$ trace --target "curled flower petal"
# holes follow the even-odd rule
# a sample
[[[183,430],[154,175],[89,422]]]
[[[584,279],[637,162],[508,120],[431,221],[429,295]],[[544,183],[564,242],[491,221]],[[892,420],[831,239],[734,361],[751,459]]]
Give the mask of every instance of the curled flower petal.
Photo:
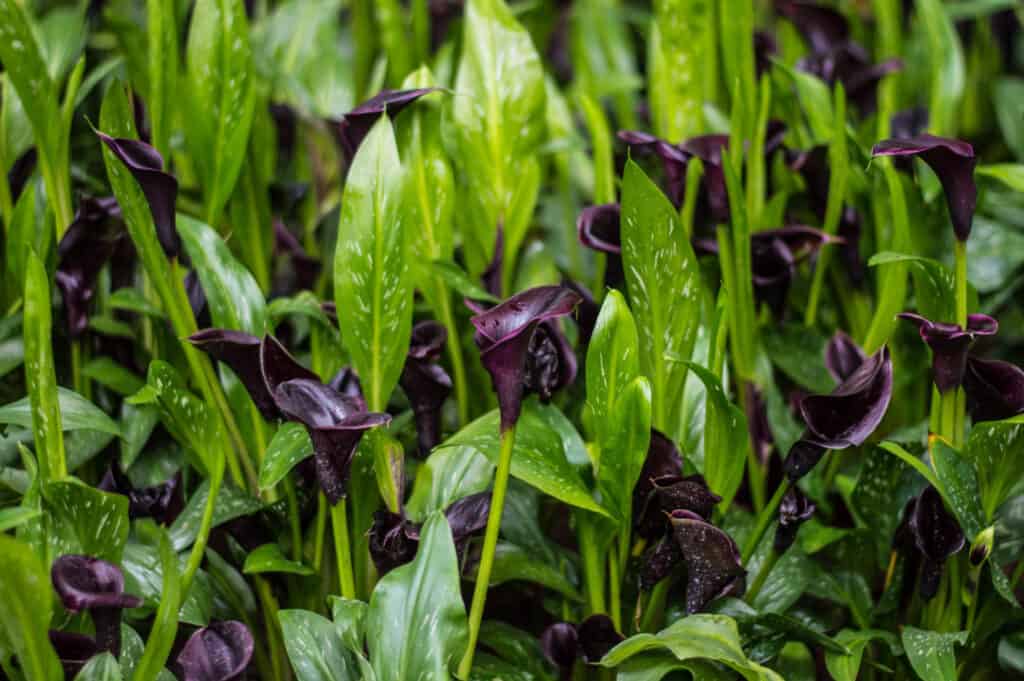
[[[425,456],[441,441],[441,407],[452,391],[452,380],[443,368],[436,363],[447,339],[447,332],[444,326],[434,321],[419,322],[413,329],[410,347],[400,380],[400,385],[408,398],[414,414],[420,455]]]
[[[730,138],[726,135],[712,135],[695,136],[680,144],[680,149],[689,156],[700,158],[704,167],[704,174],[701,180],[702,192],[709,208],[711,221],[717,224],[724,224],[731,221],[728,195],[722,163],[723,150],[728,148]],[[682,203],[685,191],[685,172],[678,182],[678,204]]]
[[[163,158],[155,148],[144,142],[132,139],[114,138],[97,131],[97,134],[110,150],[128,169],[140,186],[149,206],[161,246],[169,258],[179,257],[181,250],[181,241],[176,229],[175,206],[178,190],[178,182],[174,176],[164,171]]]
[[[986,360],[973,357],[968,357],[964,384],[970,411],[974,421],[1000,420],[1024,413],[1024,370],[1012,363],[996,360]]]
[[[541,647],[544,655],[552,664],[561,670],[571,669],[576,660],[578,649],[578,640],[577,629],[573,624],[566,622],[557,622],[547,627],[543,632],[540,638]]]
[[[90,611],[96,633],[95,639],[98,649],[112,652],[116,656],[120,650],[121,636],[120,631],[121,609],[140,607],[142,600],[136,596],[124,593],[124,578],[120,568],[104,560],[87,556],[68,554],[56,559],[51,569],[51,581],[65,608],[71,612]]]
[[[528,379],[533,383],[530,387],[542,386],[546,390],[564,381],[566,371],[561,368],[552,377],[551,358],[565,359],[563,343],[549,331],[542,332],[540,339],[534,340],[542,323],[570,313],[581,298],[566,287],[544,286],[527,290],[471,318],[476,330],[474,339],[481,351],[481,360],[490,374],[499,401],[502,429],[511,428],[518,419]],[[529,368],[531,356],[534,352],[540,356]],[[573,375],[575,372],[575,360],[573,355]]]
[[[688,511],[679,510],[672,513],[671,520],[675,539],[680,549],[687,573],[686,596],[686,613],[691,614],[704,610],[711,601],[727,595],[741,595],[745,590],[745,579],[746,571],[741,565],[739,549],[731,537],[722,530],[706,522],[699,516]]]
[[[344,153],[349,160],[353,159],[359,146],[379,117],[386,112],[393,118],[407,106],[425,95],[438,90],[438,88],[420,88],[408,90],[383,90],[346,114],[338,125],[338,133]]]
[[[652,427],[648,449],[640,475],[633,489],[633,510],[634,526],[638,534],[645,539],[652,540],[662,535],[665,521],[663,517],[657,517],[647,512],[648,508],[657,508],[657,504],[650,504],[655,491],[655,480],[682,476],[682,458],[678,448],[672,440]]]
[[[882,156],[901,157],[918,156],[934,170],[944,190],[955,235],[961,241],[966,241],[970,234],[977,197],[977,189],[973,175],[977,161],[973,147],[968,142],[925,134],[906,139],[888,139],[876,144],[872,150],[872,156]]]
[[[263,337],[260,346],[259,363],[260,369],[267,391],[272,397],[274,402],[277,403],[276,391],[279,385],[287,381],[298,379],[303,379],[319,383],[319,378],[315,373],[301,365],[274,336],[268,334]],[[280,404],[277,404],[278,409],[284,411]]]
[[[624,640],[624,636],[617,631],[610,617],[603,614],[595,614],[584,620],[578,627],[578,641],[583,660],[588,663],[596,664],[603,658],[608,651]]]
[[[254,651],[254,640],[248,628],[239,621],[224,621],[213,623],[196,631],[188,640],[178,657],[177,662],[183,673],[184,681],[231,681],[238,678],[244,673],[250,662]]]
[[[491,494],[489,490],[464,497],[451,504],[445,511],[445,515],[453,536],[453,540],[457,546],[469,538],[485,529],[489,515],[491,503]]]
[[[800,526],[812,517],[816,509],[815,504],[808,499],[796,486],[792,486],[784,496],[779,507],[778,525],[774,539],[773,546],[776,553],[782,554],[793,544]]]
[[[784,462],[784,470],[788,478],[793,481],[800,479],[814,468],[827,451],[825,447],[806,439],[799,439],[791,448]]]
[[[58,247],[58,264],[56,274],[56,283],[61,290],[71,336],[79,338],[88,326],[88,306],[95,293],[96,280],[103,266],[114,254],[118,247],[127,237],[119,206],[113,197],[96,198],[82,197],[73,221],[62,238]]]
[[[694,513],[708,521],[715,507],[722,499],[710,490],[702,476],[694,475],[683,477],[675,475],[668,475],[652,479],[652,488],[635,521],[641,536],[653,538],[664,534],[667,515],[676,510],[686,510]]]
[[[786,299],[795,270],[795,259],[793,253],[781,239],[759,240],[751,239],[751,276],[758,302],[766,304],[776,317],[781,317],[784,310]]]
[[[922,339],[932,351],[932,373],[935,384],[942,393],[954,389],[962,384],[966,370],[968,352],[978,336],[994,335],[998,329],[998,323],[994,318],[981,314],[969,315],[966,331],[958,325],[931,321],[915,313],[902,313],[898,316],[917,325]]]
[[[843,382],[862,364],[865,358],[864,352],[850,336],[840,330],[833,335],[826,345],[824,362],[827,370],[837,383]]]
[[[351,398],[361,405],[361,408],[366,409],[366,404],[359,378],[352,367],[346,366],[339,370],[327,385],[336,391],[347,397]]]
[[[944,563],[948,558],[962,550],[966,544],[966,539],[956,519],[946,510],[941,495],[929,485],[917,498],[910,512],[907,525],[915,546],[923,558],[920,588],[922,598],[929,600],[936,595]]]
[[[374,513],[373,523],[369,532],[369,553],[380,575],[386,574],[397,567],[411,562],[415,557],[419,540],[419,527],[398,514],[385,510],[380,510]]]
[[[298,240],[281,220],[274,220],[275,250],[280,253],[287,254],[291,262],[294,279],[292,289],[297,290],[313,290],[321,269],[321,263],[319,259],[309,255]]]
[[[577,221],[578,239],[583,246],[607,254],[605,273],[604,277],[605,285],[614,288],[621,288],[625,282],[621,256],[620,225],[621,210],[619,204],[613,203],[585,207],[581,212]]]
[[[358,402],[344,396],[316,380],[300,378],[283,381],[274,390],[274,399],[281,412],[290,419],[304,423],[312,441],[318,481],[332,506],[343,498],[352,460],[357,446],[366,430],[389,423],[390,416],[382,413],[366,412]]]
[[[238,377],[249,393],[250,397],[265,419],[271,420],[277,418],[278,412],[260,369],[260,338],[247,333],[226,329],[208,328],[196,332],[188,339],[191,344],[207,353],[210,357],[227,365]]]

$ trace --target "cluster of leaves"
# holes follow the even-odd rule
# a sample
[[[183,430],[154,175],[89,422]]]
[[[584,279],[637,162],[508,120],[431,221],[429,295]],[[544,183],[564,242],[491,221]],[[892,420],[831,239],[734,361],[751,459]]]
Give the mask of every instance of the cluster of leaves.
[[[1024,11],[1016,0],[713,0],[257,0],[55,2],[0,0],[0,531],[0,678],[12,681],[446,680],[663,679],[979,679],[1024,677],[1024,190]]]

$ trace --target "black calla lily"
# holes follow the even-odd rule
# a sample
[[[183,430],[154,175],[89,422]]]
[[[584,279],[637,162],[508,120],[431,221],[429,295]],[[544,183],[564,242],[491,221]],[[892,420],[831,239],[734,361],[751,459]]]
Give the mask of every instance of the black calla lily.
[[[178,258],[181,253],[181,241],[176,229],[175,206],[178,190],[178,182],[174,176],[164,171],[164,161],[159,152],[152,146],[139,140],[111,137],[97,130],[97,134],[110,150],[128,169],[140,186],[149,206],[155,225],[159,241],[168,258]]]
[[[929,600],[936,595],[945,561],[963,549],[966,544],[966,539],[956,519],[946,510],[941,495],[929,485],[916,499],[908,510],[907,525],[915,547],[922,557],[920,585],[920,593],[923,599]]]
[[[992,317],[982,314],[974,314],[968,315],[966,330],[957,324],[934,322],[914,313],[901,313],[899,317],[912,322],[918,327],[921,338],[932,351],[932,373],[935,384],[940,392],[947,392],[960,386],[964,379],[969,351],[977,337],[994,335],[998,330],[998,322]]]
[[[129,519],[152,518],[163,524],[170,524],[184,508],[179,488],[181,480],[179,473],[161,484],[137,489],[115,460],[97,486],[100,490],[127,496],[129,500]]]
[[[703,477],[697,474],[689,476],[668,475],[652,479],[650,483],[652,488],[635,521],[640,535],[652,538],[664,535],[668,514],[676,510],[686,510],[694,513],[708,521],[715,506],[722,500],[709,489]]]
[[[826,369],[837,383],[841,383],[845,380],[862,364],[866,357],[862,348],[847,334],[840,330],[835,333],[826,344],[824,361]]]
[[[566,679],[571,678],[571,671],[577,657],[578,645],[578,635],[576,626],[567,622],[557,622],[547,627],[542,633],[540,640],[541,647],[544,655],[555,667],[559,669],[561,678]]]
[[[353,159],[359,146],[380,116],[386,112],[393,118],[407,106],[423,96],[437,90],[437,88],[420,88],[408,90],[383,90],[344,115],[337,127],[338,136],[343,150],[349,162]]]
[[[358,376],[350,365],[340,369],[328,383],[328,386],[345,396],[353,399],[360,403],[365,410],[366,405],[360,381]]]
[[[101,652],[93,638],[83,634],[54,630],[49,630],[48,635],[51,644],[54,648],[61,663],[66,679],[74,679],[90,659]]]
[[[177,659],[177,665],[181,669],[184,681],[232,681],[241,677],[250,663],[254,650],[254,642],[251,632],[243,623],[236,621],[213,622],[208,626],[199,629],[189,638]]]
[[[579,296],[568,288],[557,286],[541,286],[522,292],[471,318],[476,330],[474,339],[481,352],[482,363],[489,373],[498,398],[502,431],[511,428],[518,420],[524,395],[528,390],[538,393],[542,399],[548,399],[554,391],[571,383],[576,374],[576,358],[563,335],[545,324],[570,313],[580,300]]]
[[[620,229],[621,209],[618,203],[588,206],[582,210],[577,221],[578,239],[582,245],[593,250],[607,254],[604,278],[605,286],[622,289],[625,281],[622,267]]]
[[[774,538],[773,545],[774,551],[780,555],[790,548],[795,540],[800,526],[812,517],[816,509],[815,504],[808,499],[795,485],[789,489],[782,499],[779,508],[778,524]]]
[[[677,446],[672,440],[656,429],[651,428],[649,446],[641,472],[634,487],[632,503],[634,524],[635,529],[640,536],[651,541],[663,535],[666,519],[658,512],[659,505],[651,502],[656,493],[655,481],[681,477],[683,469],[682,457]],[[652,512],[648,513],[647,508],[651,508]]]
[[[828,395],[809,395],[800,401],[800,410],[807,428],[805,434],[791,449],[784,464],[784,469],[790,480],[795,481],[810,471],[828,449],[842,449],[863,444],[882,421],[892,396],[893,378],[891,359],[888,348],[884,347],[864,361]]]
[[[88,306],[94,295],[96,280],[102,267],[114,254],[127,235],[121,217],[120,207],[113,197],[92,198],[82,197],[73,221],[62,238],[58,248],[58,265],[56,273],[56,283],[61,290],[71,337],[81,337],[88,325]]]
[[[452,380],[438,362],[447,338],[447,331],[442,324],[432,321],[423,321],[414,326],[411,335],[410,347],[400,379],[400,385],[408,398],[415,417],[419,455],[425,457],[441,441],[441,407],[452,391]]]
[[[968,406],[974,421],[1000,420],[1024,413],[1024,370],[1014,364],[998,360],[987,360],[974,357],[968,357],[964,384]]]
[[[596,664],[613,648],[626,638],[615,627],[610,617],[604,614],[596,614],[590,616],[577,625],[567,622],[558,622],[547,627],[541,635],[541,646],[546,658],[559,668],[563,678],[567,678],[576,659],[581,659],[588,664]]]
[[[973,175],[977,160],[973,147],[964,141],[924,134],[912,138],[883,140],[872,148],[872,156],[903,157],[919,156],[934,171],[943,188],[955,234],[960,241],[966,241],[970,234],[977,198],[977,189]]]
[[[672,511],[670,519],[674,536],[687,572],[685,607],[687,613],[692,614],[703,610],[713,600],[728,595],[741,595],[745,590],[746,571],[741,564],[740,552],[734,540],[725,532],[707,522],[697,514],[683,510]]]
[[[139,607],[142,603],[141,598],[124,592],[124,577],[120,568],[104,560],[87,556],[68,554],[56,559],[51,569],[51,581],[65,608],[72,612],[88,611],[93,621],[97,650],[110,652],[116,656],[120,653],[121,636],[120,627],[122,609]]]

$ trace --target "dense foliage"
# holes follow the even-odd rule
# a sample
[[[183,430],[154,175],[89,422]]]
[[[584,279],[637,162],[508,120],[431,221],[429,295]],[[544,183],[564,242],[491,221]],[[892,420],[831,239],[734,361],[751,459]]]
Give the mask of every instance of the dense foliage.
[[[663,679],[986,681],[1024,676],[1024,8],[1014,0],[94,0],[0,0],[0,442],[0,679],[110,681],[373,681]]]

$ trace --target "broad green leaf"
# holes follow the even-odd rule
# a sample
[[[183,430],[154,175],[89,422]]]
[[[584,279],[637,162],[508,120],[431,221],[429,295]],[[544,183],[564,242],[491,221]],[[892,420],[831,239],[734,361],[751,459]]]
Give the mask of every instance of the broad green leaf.
[[[1008,147],[1020,162],[1024,162],[1024,126],[1021,122],[1021,117],[1024,112],[1024,79],[1016,76],[1003,76],[996,81],[993,94],[996,115],[1002,135]]]
[[[7,230],[5,242],[17,247],[5,249],[5,262],[6,270],[3,274],[3,282],[12,295],[20,297],[25,281],[28,259],[35,254],[44,254],[49,253],[54,236],[54,232],[48,221],[48,207],[45,200],[45,192],[37,182],[28,182],[14,207],[10,218],[3,216]]]
[[[206,224],[185,215],[178,215],[177,220],[177,229],[185,249],[198,275],[209,306],[212,321],[218,327],[242,331],[262,337],[266,326],[266,307],[262,291],[250,272],[231,253],[223,239]]]
[[[39,509],[22,506],[15,506],[0,510],[0,532],[6,532],[40,516],[41,512]]]
[[[191,149],[203,179],[205,219],[208,223],[216,224],[237,180],[245,155],[254,113],[254,70],[249,41],[249,28],[242,0],[198,0],[193,11],[186,53],[190,116],[187,128]]]
[[[497,620],[486,620],[481,625],[479,639],[481,646],[494,651],[501,659],[517,667],[522,672],[533,674],[534,679],[546,679],[549,675],[548,661],[544,658],[539,639],[533,634]],[[478,672],[478,665],[474,661],[474,672]]]
[[[696,614],[679,620],[657,634],[639,633],[618,644],[601,659],[601,666],[615,668],[636,655],[649,651],[667,651],[680,661],[703,659],[723,664],[743,676],[748,681],[783,681],[778,674],[748,659],[741,646],[737,625],[733,619],[724,615]]]
[[[1024,261],[1024,234],[1014,226],[993,220],[977,214],[972,223],[971,236],[967,243],[968,265],[968,280],[981,293],[1010,293],[1009,289],[1014,276]],[[1024,191],[1023,187],[1015,191]]]
[[[159,409],[153,406],[145,405],[134,405],[128,402],[122,402],[120,419],[122,431],[122,440],[120,444],[120,462],[123,469],[128,471],[142,452],[160,418]]]
[[[1007,499],[1016,483],[1024,476],[1024,420],[1016,417],[1005,421],[983,422],[974,425],[970,433],[964,452],[964,457],[973,464],[977,472],[984,510],[985,518],[991,520],[999,506]]]
[[[586,370],[587,405],[596,441],[605,443],[614,427],[609,421],[621,392],[639,375],[639,339],[633,316],[621,293],[613,288],[607,294],[601,307],[587,351]]]
[[[128,498],[123,495],[104,492],[77,481],[69,479],[45,484],[43,488],[44,509],[48,517],[48,538],[50,553],[54,557],[66,554],[78,554],[94,556],[116,563],[120,562],[129,531]]]
[[[369,656],[378,681],[404,681],[413,678],[423,681],[447,681],[451,678],[449,668],[463,655],[468,635],[467,621],[460,589],[459,568],[451,533],[443,514],[433,514],[422,528],[417,555],[413,562],[393,570],[381,579],[371,596],[366,625]]]
[[[509,543],[500,543],[496,547],[493,566],[489,584],[493,587],[510,581],[520,581],[546,587],[573,601],[582,601],[582,596],[564,574],[526,549]],[[475,572],[472,576],[475,582]]]
[[[835,381],[826,369],[824,362],[827,339],[813,329],[800,324],[790,323],[766,329],[760,335],[765,350],[771,360],[783,373],[803,387],[815,393],[829,393],[835,386]]]
[[[52,344],[52,325],[50,295],[50,281],[44,265],[34,253],[27,258],[24,297],[23,330],[25,342],[25,376],[31,408],[24,400],[4,408],[9,415],[12,409],[19,421],[6,420],[33,429],[41,480],[59,479],[67,475],[62,427],[62,411],[59,403]],[[3,15],[9,0],[0,0],[0,23],[6,20]],[[0,43],[18,36],[5,36],[0,33]]]
[[[308,610],[280,610],[278,616],[287,653],[296,677],[297,681],[346,681],[357,678],[356,671],[351,665],[351,661],[340,633],[333,623],[320,615]]]
[[[689,360],[696,340],[699,319],[701,286],[699,269],[693,251],[685,234],[678,213],[668,200],[635,163],[628,161],[623,182],[621,233],[623,265],[630,301],[640,337],[640,366],[652,384],[653,426],[669,435],[676,433],[678,416],[673,408],[681,396],[686,374],[686,364],[670,361],[669,357]]]
[[[279,427],[267,447],[259,473],[259,486],[261,490],[267,490],[272,488],[279,482],[286,477],[295,465],[313,454],[312,443],[306,430],[300,423],[286,422]]]
[[[640,475],[649,447],[651,428],[651,385],[645,377],[639,376],[617,392],[617,397],[612,412],[606,416],[606,421],[611,427],[601,444],[599,457],[594,463],[603,506],[614,514],[626,529],[630,526],[633,489]]]
[[[832,139],[835,116],[833,110],[833,99],[829,87],[821,80],[815,76],[787,66],[780,61],[774,61],[776,80],[788,79],[794,87],[802,110],[802,115],[806,117],[811,139],[808,141],[812,144],[823,144]],[[787,83],[776,83],[780,90]]]
[[[446,137],[451,143],[450,152],[460,170],[458,196],[465,207],[456,214],[462,227],[467,268],[472,276],[479,275],[486,267],[493,253],[496,230],[512,216],[518,181],[522,176],[524,162],[529,161],[543,138],[545,91],[542,63],[529,34],[516,20],[504,0],[470,0],[466,4],[463,22],[463,49],[455,80]]]
[[[469,447],[437,447],[417,470],[412,492],[405,509],[410,518],[421,523],[432,511],[442,511],[459,499],[488,489],[494,476],[495,464],[477,450]]]
[[[986,525],[977,475],[974,465],[957,451],[949,446],[942,439],[936,438],[931,443],[931,457],[936,476],[942,484],[940,491],[949,507],[953,512],[966,535],[969,544]]]
[[[365,623],[368,604],[364,601],[348,599],[337,596],[329,596],[328,601],[335,627],[337,628],[346,644],[351,650],[361,650],[365,634]]]
[[[87,362],[82,368],[82,374],[87,377],[123,396],[132,395],[142,388],[145,384],[142,378],[132,371],[119,364],[109,357],[96,357]]]
[[[879,252],[870,258],[868,264],[874,266],[892,263],[905,262],[910,265],[914,283],[915,295],[919,313],[930,319],[938,321],[947,321],[955,319],[955,276],[951,269],[933,259],[891,252]]]
[[[848,655],[831,651],[825,651],[825,663],[830,674],[838,681],[856,681],[860,668],[865,648],[873,640],[881,640],[887,642],[891,647],[900,645],[895,635],[890,632],[879,630],[861,630],[843,629],[836,634],[835,641],[848,649]]]
[[[172,0],[146,0],[146,7],[148,50],[148,64],[146,88],[147,113],[151,125],[153,144],[156,149],[166,156],[170,152],[169,143],[171,124],[174,117],[174,105],[176,101],[179,57],[178,52],[178,27],[176,19],[176,3]]]
[[[288,315],[302,316],[326,326],[331,326],[330,320],[324,312],[319,300],[313,292],[303,291],[291,297],[279,297],[267,303],[268,328],[275,328]]]
[[[966,81],[966,68],[962,45],[942,0],[918,0],[915,4],[924,29],[930,61],[930,73],[932,77],[929,105],[929,133],[948,136],[955,133],[959,105],[964,93]]]
[[[0,535],[0,601],[4,604],[0,612],[0,648],[17,656],[20,668],[31,681],[59,681],[64,678],[61,665],[48,639],[48,632],[54,604],[49,571],[33,547],[5,535]]]
[[[1000,164],[983,165],[976,168],[976,174],[981,176],[994,178],[1014,190],[1020,192],[1024,192],[1024,164],[1004,163]]]
[[[209,481],[204,481],[190,498],[184,510],[173,523],[168,532],[175,551],[181,551],[191,546],[195,540],[200,527],[202,514],[209,492]],[[231,520],[258,512],[263,506],[260,501],[228,485],[223,485],[218,493],[212,523],[212,528]]]
[[[0,60],[21,102],[32,102],[24,110],[31,124],[35,139],[48,157],[53,158],[57,143],[58,123],[57,87],[51,78],[35,36],[31,18],[25,5],[14,0],[0,0]]]
[[[969,632],[942,633],[924,630],[908,625],[902,629],[902,642],[905,653],[913,669],[921,681],[956,681],[957,677],[954,650],[956,644],[965,645],[968,639]]]
[[[119,425],[92,403],[70,389],[57,387],[55,404],[57,408],[53,410],[57,415],[56,423],[58,428],[67,431],[85,429],[103,432],[118,436],[122,434]],[[13,424],[25,427],[32,427],[33,423],[31,407],[29,398],[24,398],[0,408],[0,423]]]
[[[124,310],[156,318],[164,317],[163,311],[151,301],[147,300],[137,289],[129,287],[125,287],[116,290],[110,296],[107,301],[108,305],[113,309]]]
[[[306,576],[316,574],[313,568],[286,557],[277,543],[269,543],[258,547],[247,555],[243,569],[243,574],[281,573],[285,573]]]
[[[601,514],[606,513],[594,500],[573,466],[567,460],[560,436],[538,414],[532,403],[527,403],[517,425],[511,465],[511,475],[527,483],[545,493],[568,504]],[[439,446],[435,452],[451,447],[470,450],[483,455],[496,466],[500,452],[499,418],[498,411],[494,410],[470,423]]]
[[[370,410],[383,411],[402,371],[409,342],[412,318],[412,273],[408,262],[407,215],[403,206],[404,174],[389,117],[382,116],[361,144],[349,170],[343,195],[334,263],[335,297],[342,336],[362,385]]]
[[[742,410],[730,401],[723,388],[720,380],[708,370],[694,363],[688,363],[690,368],[704,384],[707,394],[704,435],[704,475],[711,490],[722,497],[721,510],[727,509],[742,480],[750,446],[747,420]]]
[[[122,671],[117,659],[110,652],[104,652],[90,659],[75,677],[75,681],[122,681]]]
[[[161,674],[175,640],[178,626],[178,610],[182,599],[180,575],[177,557],[166,532],[159,530],[159,547],[163,588],[159,605],[142,655],[135,668],[130,681],[156,681]]]
[[[146,387],[130,399],[133,403],[146,404],[153,400],[160,409],[161,419],[164,425],[178,441],[186,446],[197,455],[207,471],[212,471],[223,454],[219,444],[219,421],[206,403],[189,391],[185,380],[175,368],[162,360],[155,360],[150,363]]]
[[[656,0],[648,47],[648,93],[655,135],[676,142],[707,132],[703,120],[703,105],[705,101],[714,101],[717,87],[717,63],[718,57],[716,3],[703,0]]]

